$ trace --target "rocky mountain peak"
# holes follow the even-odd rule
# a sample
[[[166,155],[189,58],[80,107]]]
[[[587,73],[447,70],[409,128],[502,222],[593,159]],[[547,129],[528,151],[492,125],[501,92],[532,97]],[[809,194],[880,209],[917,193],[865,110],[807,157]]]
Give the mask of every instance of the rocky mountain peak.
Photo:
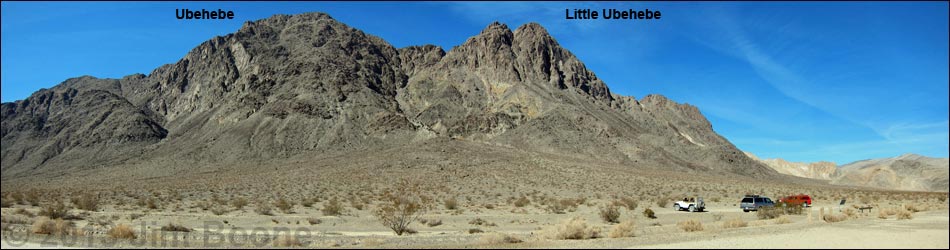
[[[632,98],[611,94],[605,83],[537,23],[528,23],[513,31],[497,21],[449,52],[435,45],[413,46],[397,49],[384,40],[338,22],[323,12],[295,15],[279,15],[247,23],[235,33],[214,37],[200,44],[176,63],[160,66],[147,75],[136,74],[120,79],[75,78],[57,87],[56,91],[40,91],[26,101],[2,104],[3,162],[5,176],[24,175],[61,166],[95,166],[106,160],[131,163],[150,161],[162,167],[168,159],[183,160],[179,165],[203,165],[189,163],[222,163],[279,158],[302,154],[341,151],[441,137],[451,137],[516,146],[530,151],[561,152],[654,166],[670,166],[694,170],[711,170],[748,175],[769,175],[773,172],[737,153],[731,144],[716,134],[694,106],[672,102],[662,96],[646,97],[642,106]],[[120,146],[136,152],[94,153],[113,146]],[[70,124],[79,124],[84,127],[69,131]]]

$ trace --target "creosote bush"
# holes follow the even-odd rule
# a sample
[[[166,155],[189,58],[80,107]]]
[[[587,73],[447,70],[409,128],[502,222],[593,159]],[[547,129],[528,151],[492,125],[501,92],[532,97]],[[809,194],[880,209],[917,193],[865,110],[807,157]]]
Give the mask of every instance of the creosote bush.
[[[137,237],[132,227],[126,224],[119,224],[109,230],[107,233],[110,237],[117,239],[136,239]]]
[[[684,231],[689,232],[703,231],[704,229],[702,223],[697,220],[693,219],[688,219],[690,220],[681,221],[677,223],[677,226]]]
[[[618,224],[613,226],[608,234],[608,237],[612,238],[616,238],[635,237],[635,228],[636,230],[635,224],[633,219],[623,221]]]
[[[193,230],[184,226],[171,223],[170,223],[166,225],[161,227],[162,232],[163,231],[180,232],[190,232]]]
[[[643,212],[644,217],[652,219],[656,219],[657,218],[653,210],[649,208],[646,208]]]
[[[55,202],[53,203],[49,203],[43,206],[40,211],[39,215],[48,217],[51,219],[58,219],[66,217],[68,210],[62,202]]]
[[[38,234],[61,235],[77,235],[81,234],[79,230],[75,228],[75,223],[61,219],[57,219],[53,220],[46,217],[41,217],[33,223],[32,228],[32,232]]]
[[[617,205],[609,204],[600,209],[599,215],[605,222],[610,223],[619,223],[619,218],[620,220],[621,213]]]
[[[747,227],[748,223],[744,221],[740,218],[737,217],[723,222],[722,227],[725,228],[736,228]]]
[[[545,236],[551,239],[564,240],[579,240],[596,238],[600,238],[600,231],[596,228],[589,226],[583,218],[578,217],[574,217],[546,230]]]
[[[445,200],[444,201],[444,205],[445,209],[452,210],[456,210],[458,207],[458,202],[456,198],[454,197],[452,197]]]
[[[514,201],[514,206],[517,207],[523,207],[529,204],[530,204],[530,200],[526,197],[525,196],[521,196],[520,198]]]
[[[237,197],[239,198],[236,198],[231,201],[231,205],[236,209],[238,210],[242,210],[248,203],[247,199],[242,197]]]
[[[84,193],[78,197],[73,199],[72,202],[78,209],[89,211],[98,211],[98,199],[94,196],[88,193]]]
[[[379,205],[373,212],[374,216],[385,226],[401,236],[405,233],[413,233],[416,232],[408,227],[411,223],[420,219],[425,213],[427,209],[424,199],[414,194],[418,193],[418,185],[412,183],[408,181],[402,181],[396,185],[396,192],[388,196],[387,201]]]
[[[272,209],[268,203],[261,201],[259,201],[256,205],[254,210],[257,214],[271,216],[269,215],[273,215]]]
[[[289,202],[285,199],[281,197],[276,201],[274,205],[279,209],[280,209],[282,213],[287,214],[293,213],[293,204]]]
[[[324,205],[322,211],[323,215],[328,216],[338,216],[342,215],[344,208],[342,203],[335,197],[331,199],[325,204]]]
[[[900,210],[897,214],[897,219],[900,220],[908,220],[913,218],[912,212],[907,210]]]
[[[502,233],[497,232],[488,233],[483,235],[478,239],[479,243],[488,245],[501,244],[512,244],[524,242],[520,238],[510,235]]]

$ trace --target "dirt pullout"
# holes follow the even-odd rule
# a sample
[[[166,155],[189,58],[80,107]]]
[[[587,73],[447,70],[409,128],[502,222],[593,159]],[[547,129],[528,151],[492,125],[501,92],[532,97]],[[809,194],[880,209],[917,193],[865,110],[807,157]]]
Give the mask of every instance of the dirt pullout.
[[[826,226],[811,228],[799,231],[770,231],[747,235],[677,243],[635,246],[631,248],[675,248],[684,249],[707,248],[846,248],[923,248],[946,249],[950,246],[950,231],[948,227],[950,219],[946,210],[942,210],[916,214],[913,220],[862,220],[831,224]]]

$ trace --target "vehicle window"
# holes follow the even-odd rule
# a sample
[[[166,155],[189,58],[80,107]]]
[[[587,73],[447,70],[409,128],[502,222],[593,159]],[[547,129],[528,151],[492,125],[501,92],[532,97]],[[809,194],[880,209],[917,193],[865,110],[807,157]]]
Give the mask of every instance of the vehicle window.
[[[753,201],[753,199],[751,198],[745,198],[740,202],[745,203],[752,203]]]
[[[765,203],[773,203],[769,198],[765,198]]]
[[[757,203],[761,203],[763,201],[762,198],[755,198],[755,202]]]

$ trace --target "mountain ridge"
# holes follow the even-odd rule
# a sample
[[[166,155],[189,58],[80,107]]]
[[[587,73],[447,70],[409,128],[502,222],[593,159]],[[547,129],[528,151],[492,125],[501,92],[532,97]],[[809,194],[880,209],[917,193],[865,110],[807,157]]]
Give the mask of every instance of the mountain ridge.
[[[528,23],[512,31],[504,24],[493,22],[479,33],[447,52],[438,46],[426,45],[396,48],[380,38],[348,26],[321,12],[295,15],[279,15],[245,23],[237,32],[209,39],[194,48],[177,62],[156,67],[149,75],[133,74],[120,79],[72,78],[48,90],[40,90],[26,99],[2,104],[3,179],[8,179],[54,171],[79,171],[83,169],[149,162],[160,168],[181,168],[185,165],[253,161],[428,140],[445,137],[514,146],[540,152],[557,152],[639,166],[750,176],[776,176],[775,172],[745,156],[715,131],[696,106],[680,104],[659,95],[649,95],[640,100],[611,93],[608,86],[536,23]],[[87,94],[97,92],[110,93],[119,112],[107,112],[102,119],[64,115],[104,110],[88,101],[74,103],[52,97]],[[85,124],[94,131],[119,131],[118,136],[94,132],[77,137],[70,131],[46,124],[51,119],[64,124]]]
[[[823,161],[810,163],[790,162],[780,158],[768,159],[761,159],[749,152],[744,152],[751,158],[760,162],[782,174],[827,181],[831,184],[914,191],[947,192],[950,188],[948,174],[950,174],[950,158],[934,158],[911,153],[907,153],[894,157],[858,160],[847,164],[837,166],[833,163]]]

